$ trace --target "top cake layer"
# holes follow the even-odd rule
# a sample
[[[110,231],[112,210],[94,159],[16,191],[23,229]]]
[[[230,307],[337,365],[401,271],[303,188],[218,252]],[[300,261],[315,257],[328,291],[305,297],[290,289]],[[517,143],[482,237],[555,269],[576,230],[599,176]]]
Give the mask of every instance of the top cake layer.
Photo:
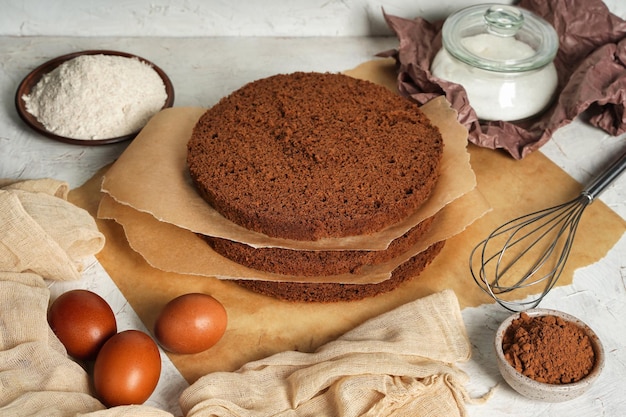
[[[188,145],[188,165],[191,176],[201,195],[222,215],[241,226],[270,236],[298,240],[315,240],[373,233],[396,223],[412,213],[428,198],[438,179],[443,143],[440,133],[419,110],[415,104],[378,85],[339,74],[321,73],[295,73],[276,75],[250,83],[224,98],[201,117],[195,127]]]

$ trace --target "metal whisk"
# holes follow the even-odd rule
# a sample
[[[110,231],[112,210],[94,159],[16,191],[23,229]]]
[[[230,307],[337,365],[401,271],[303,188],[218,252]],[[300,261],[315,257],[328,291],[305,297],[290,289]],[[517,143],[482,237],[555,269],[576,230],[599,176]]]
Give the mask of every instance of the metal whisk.
[[[567,261],[580,219],[586,207],[610,184],[626,169],[626,151],[575,198],[568,202],[519,217],[504,224],[496,229],[473,249],[469,258],[471,274],[477,284],[504,308],[515,312],[536,307],[556,283]],[[544,284],[543,290],[534,298],[528,301],[507,301],[501,297],[518,289]]]

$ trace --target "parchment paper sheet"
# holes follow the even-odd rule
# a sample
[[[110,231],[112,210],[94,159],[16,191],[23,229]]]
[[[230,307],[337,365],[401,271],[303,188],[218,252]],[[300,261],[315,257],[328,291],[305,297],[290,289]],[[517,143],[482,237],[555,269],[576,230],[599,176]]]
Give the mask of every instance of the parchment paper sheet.
[[[166,222],[160,222],[150,215],[118,203],[107,194],[103,195],[99,210],[99,217],[112,219],[123,226],[129,245],[144,257],[150,265],[163,271],[206,276],[224,279],[244,279],[270,281],[313,282],[327,282],[361,284],[376,283],[389,279],[393,270],[433,244],[462,232],[466,227],[490,209],[480,191],[472,190],[446,206],[439,212],[431,228],[423,238],[404,253],[387,262],[377,265],[364,266],[358,274],[345,274],[329,276],[310,276],[304,277],[273,274],[248,268],[223,257],[212,250],[205,242],[192,232]]]
[[[279,247],[295,249],[335,249],[376,250],[385,249],[391,241],[399,237],[423,220],[433,215],[450,202],[475,188],[476,184],[475,176],[470,166],[467,150],[467,130],[456,121],[456,112],[450,108],[442,96],[422,109],[435,125],[439,126],[445,141],[444,152],[441,164],[441,176],[430,198],[418,211],[405,220],[375,234],[336,239],[324,239],[312,242],[273,238],[246,229],[224,218],[199,196],[187,172],[186,157],[186,146],[196,121],[206,109],[198,108],[173,108],[162,111],[153,118],[108,172],[105,176],[102,189],[119,203],[150,214],[160,221],[172,224],[196,233],[223,238],[248,244],[254,247]],[[104,209],[98,214],[103,217],[115,217]]]
[[[199,276],[166,272],[152,267],[137,253],[129,247],[122,228],[113,221],[97,219],[98,226],[107,238],[105,248],[96,256],[148,328],[152,327],[161,308],[174,297],[188,292],[205,292],[217,298],[227,307],[229,326],[223,339],[211,349],[196,355],[169,355],[173,362],[189,382],[213,371],[233,371],[249,361],[266,357],[271,354],[287,350],[312,351],[326,342],[332,340],[366,320],[412,300],[449,288],[454,290],[462,308],[493,302],[475,284],[469,274],[468,259],[471,248],[497,225],[515,216],[567,200],[580,191],[581,186],[538,151],[518,162],[503,153],[471,145],[469,149],[479,188],[494,209],[462,233],[448,240],[442,252],[418,278],[404,284],[395,291],[357,302],[324,304],[284,302],[250,292],[229,281]],[[569,262],[557,285],[571,284],[573,270],[600,260],[626,230],[625,222],[599,200],[589,206],[583,217]],[[70,192],[70,201],[86,209],[95,216],[101,197],[100,189],[103,171],[81,187]],[[376,80],[395,82],[394,62],[381,60],[366,63],[350,73]]]
[[[442,97],[424,106],[423,111],[441,131],[444,138],[445,154],[442,164],[442,176],[432,198],[409,220],[375,235],[334,240],[342,247],[369,247],[372,240],[385,247],[393,236],[400,234],[427,217],[437,213],[435,222],[426,235],[401,255],[380,265],[366,266],[357,274],[310,277],[285,276],[251,269],[226,259],[215,252],[192,231],[201,230],[211,234],[220,229],[231,229],[226,233],[229,239],[247,242],[250,235],[255,239],[262,239],[264,235],[247,231],[220,216],[199,197],[185,174],[185,144],[197,117],[197,108],[168,109],[156,116],[133,144],[106,174],[103,187],[107,194],[102,199],[98,213],[99,218],[114,219],[123,226],[130,246],[144,257],[149,264],[164,271],[217,277],[223,279],[246,279],[276,281],[358,283],[376,283],[389,279],[394,269],[431,245],[460,233],[470,224],[489,210],[489,205],[475,186],[475,176],[469,164],[469,155],[466,150],[466,132],[456,121],[456,114]],[[158,154],[149,156],[151,143],[158,143]],[[320,247],[321,242],[315,242],[315,247]],[[168,190],[165,200],[163,190]]]

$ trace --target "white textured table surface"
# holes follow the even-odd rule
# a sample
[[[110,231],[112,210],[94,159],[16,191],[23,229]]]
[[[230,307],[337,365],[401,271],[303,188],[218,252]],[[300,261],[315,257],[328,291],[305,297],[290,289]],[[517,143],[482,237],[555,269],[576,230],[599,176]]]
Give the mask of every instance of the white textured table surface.
[[[36,66],[58,55],[85,49],[113,49],[137,54],[154,62],[170,75],[176,91],[175,106],[209,106],[246,82],[277,73],[300,70],[343,71],[373,58],[374,54],[397,46],[396,38],[162,38],[0,37],[0,97],[2,104],[0,115],[0,178],[28,178],[51,177],[67,181],[74,188],[86,181],[101,167],[113,161],[125,148],[125,144],[85,147],[59,143],[35,134],[22,123],[14,109],[14,92],[22,78]],[[501,308],[493,305],[464,309],[463,315],[474,349],[472,361],[462,365],[471,378],[469,389],[474,396],[483,394],[499,383],[494,395],[485,405],[468,405],[470,416],[563,416],[626,416],[626,289],[626,234],[599,263],[577,271],[573,285],[559,288],[550,293],[541,306],[566,311],[586,321],[601,337],[608,355],[606,367],[597,384],[583,397],[569,402],[555,404],[532,402],[514,393],[498,375],[491,345],[498,324],[509,314]],[[577,120],[559,131],[541,151],[578,181],[586,183],[614,156],[626,148],[626,136],[612,137]],[[95,260],[79,283],[51,286],[53,296],[69,287],[88,287],[105,296],[120,316],[120,329],[143,326],[100,265]],[[149,403],[177,413],[177,394],[187,386],[176,370],[166,361],[163,379]],[[600,198],[626,220],[626,175],[613,184]]]

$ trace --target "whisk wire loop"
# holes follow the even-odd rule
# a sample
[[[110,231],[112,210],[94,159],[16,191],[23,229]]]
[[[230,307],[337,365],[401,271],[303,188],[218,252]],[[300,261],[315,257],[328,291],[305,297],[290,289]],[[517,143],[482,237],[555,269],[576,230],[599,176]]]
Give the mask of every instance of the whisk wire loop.
[[[498,252],[498,258],[494,283],[499,283],[499,277],[503,276],[519,259],[523,257],[536,245],[558,226],[567,213],[562,213],[558,210],[574,202],[569,202],[558,206],[538,211],[515,219],[507,223],[510,226],[505,228],[500,232],[503,234],[511,231],[510,236],[505,242],[502,250]],[[556,246],[556,240],[543,255],[535,262],[527,273],[521,277],[519,281],[513,284],[509,287],[498,286],[501,293],[504,288],[513,289],[519,288],[526,281],[535,274],[538,269],[545,263],[545,259],[551,254]],[[538,234],[529,245],[501,268],[506,249]],[[534,227],[521,236],[514,240],[512,240],[532,225]],[[547,226],[548,230],[542,230]],[[556,237],[561,237],[559,233]]]
[[[607,186],[626,170],[626,152],[610,166],[574,199],[558,205],[521,216],[505,223],[496,229],[483,240],[471,251],[469,259],[471,275],[480,288],[508,310],[515,311],[536,307],[553,287],[564,269],[572,248],[578,226],[584,211]],[[516,290],[529,288],[538,284],[544,284],[543,288],[538,295],[527,301],[508,301],[501,296]],[[530,259],[527,263],[528,267],[520,269],[526,259]]]
[[[565,265],[573,243],[580,218],[590,200],[582,194],[568,202],[521,216],[506,223],[496,229],[473,249],[470,255],[471,274],[477,284],[501,305],[509,310],[517,311],[521,308],[535,308],[548,292],[553,288]],[[543,290],[539,296],[530,302],[511,302],[501,298],[505,294],[539,284],[544,284]],[[532,259],[528,267],[520,274],[511,272],[525,258]],[[479,266],[476,273],[474,257],[479,255]],[[541,249],[539,256],[534,256],[537,248]]]

